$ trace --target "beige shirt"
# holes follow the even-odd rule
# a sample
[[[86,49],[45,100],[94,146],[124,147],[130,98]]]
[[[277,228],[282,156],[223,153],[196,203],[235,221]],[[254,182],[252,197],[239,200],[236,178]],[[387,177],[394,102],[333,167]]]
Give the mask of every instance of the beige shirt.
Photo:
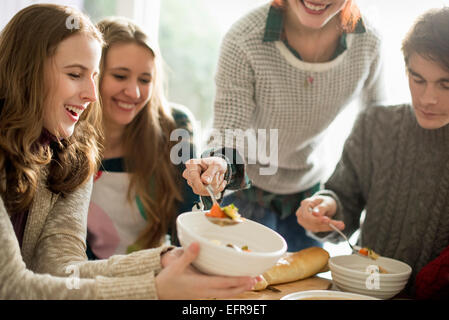
[[[161,271],[160,255],[167,247],[140,251],[127,255],[116,255],[106,260],[88,261],[85,253],[86,247],[87,212],[92,188],[92,180],[65,198],[52,193],[41,183],[35,196],[25,228],[22,249],[20,247],[8,214],[0,197],[0,299],[158,299],[154,278]]]

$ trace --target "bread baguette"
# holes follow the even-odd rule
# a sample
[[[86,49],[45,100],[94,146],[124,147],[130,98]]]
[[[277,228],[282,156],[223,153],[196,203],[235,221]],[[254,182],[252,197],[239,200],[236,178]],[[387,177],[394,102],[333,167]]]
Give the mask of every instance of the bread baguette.
[[[275,266],[266,271],[262,276],[264,281],[259,281],[253,290],[261,290],[266,288],[266,286],[271,285],[295,281],[307,278],[325,270],[327,266],[329,255],[327,251],[318,247],[310,247],[296,252],[278,260]]]

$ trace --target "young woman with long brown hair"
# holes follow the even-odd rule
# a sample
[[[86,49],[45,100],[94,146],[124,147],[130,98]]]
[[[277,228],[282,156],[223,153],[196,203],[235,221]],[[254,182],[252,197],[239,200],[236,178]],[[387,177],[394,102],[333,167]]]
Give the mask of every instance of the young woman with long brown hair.
[[[198,197],[191,190],[181,176],[184,167],[183,163],[195,154],[192,141],[192,115],[186,108],[178,105],[170,105],[164,98],[162,82],[162,59],[156,43],[151,39],[133,22],[124,18],[107,18],[98,24],[106,42],[100,65],[100,92],[104,117],[105,147],[103,160],[94,184],[88,220],[88,242],[90,255],[99,258],[106,258],[113,254],[123,254],[145,248],[157,247],[166,241],[166,233],[170,233],[172,242],[177,243],[174,224],[177,214],[191,210]],[[171,141],[171,135],[176,129],[184,130],[183,140]],[[174,144],[185,144],[176,146],[183,154],[171,154]]]
[[[0,299],[137,299],[215,297],[231,296],[251,288],[255,281],[249,277],[231,278],[206,276],[195,271],[190,265],[199,252],[198,244],[194,244],[185,251],[164,246],[157,249],[144,250],[125,256],[114,256],[107,260],[88,261],[85,253],[86,247],[87,212],[92,186],[93,175],[96,171],[99,157],[99,135],[101,110],[93,102],[97,100],[96,84],[103,41],[101,34],[85,15],[74,9],[63,6],[38,4],[28,7],[17,13],[2,31],[0,38],[0,159]]]

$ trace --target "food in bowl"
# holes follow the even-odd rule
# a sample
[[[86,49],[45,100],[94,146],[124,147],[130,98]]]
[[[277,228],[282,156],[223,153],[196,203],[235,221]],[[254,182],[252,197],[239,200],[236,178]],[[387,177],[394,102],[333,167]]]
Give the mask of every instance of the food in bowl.
[[[231,248],[235,250],[240,251],[251,252],[247,245],[242,245],[244,246],[239,247],[231,243],[226,244],[226,247]],[[217,245],[222,246],[223,244],[218,240],[214,239],[210,241]]]
[[[250,251],[247,245],[245,245],[241,247],[239,247],[233,244],[229,243],[225,246],[231,248],[238,251],[247,252],[251,252],[251,249]]]
[[[388,274],[389,272],[384,268],[379,265],[377,265],[377,267],[379,271],[379,273],[384,274]]]
[[[360,254],[368,257],[374,260],[378,259],[381,256],[375,252],[371,249],[366,247],[362,248],[357,252]]]

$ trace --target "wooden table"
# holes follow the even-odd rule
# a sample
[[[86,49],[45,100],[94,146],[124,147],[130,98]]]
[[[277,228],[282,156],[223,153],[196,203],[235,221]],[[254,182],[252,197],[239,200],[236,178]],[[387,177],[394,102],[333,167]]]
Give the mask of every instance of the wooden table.
[[[299,291],[314,290],[326,290],[330,289],[332,285],[332,281],[327,279],[316,276],[306,279],[288,283],[276,285],[272,286],[279,290],[282,292],[275,292],[271,290],[266,289],[259,291],[248,291],[236,296],[229,299],[232,300],[278,300],[282,297],[288,294]]]

